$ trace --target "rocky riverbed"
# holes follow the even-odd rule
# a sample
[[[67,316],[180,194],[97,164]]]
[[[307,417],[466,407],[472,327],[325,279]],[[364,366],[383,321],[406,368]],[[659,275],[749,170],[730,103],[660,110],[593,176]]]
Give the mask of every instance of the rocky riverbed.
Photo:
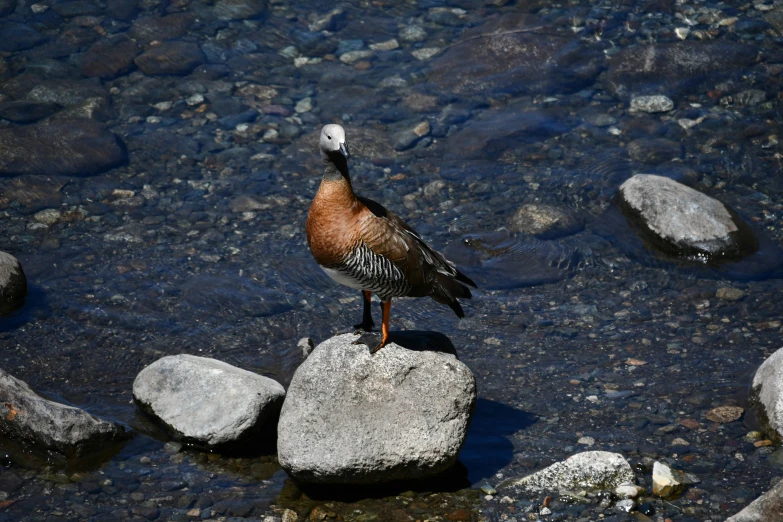
[[[63,467],[26,447],[0,441],[0,520],[240,520],[595,520],[722,521],[774,486],[783,474],[783,453],[745,407],[754,370],[780,346],[783,172],[779,92],[783,78],[783,4],[776,0],[712,2],[651,0],[554,4],[540,1],[292,2],[281,0],[141,0],[9,2],[0,0],[0,248],[19,260],[28,282],[24,306],[0,319],[0,367],[48,398],[129,427],[136,436],[108,456]],[[461,322],[433,301],[395,301],[391,330],[443,331],[475,378],[479,398],[455,472],[446,479],[377,491],[297,489],[272,456],[208,453],[183,446],[140,414],[132,403],[133,381],[143,368],[167,355],[207,356],[288,384],[304,358],[299,340],[308,337],[317,343],[348,330],[357,320],[362,300],[322,275],[307,251],[303,223],[321,174],[315,138],[322,124],[336,122],[347,128],[355,190],[397,212],[480,285]],[[617,189],[636,173],[667,177],[721,203],[757,240],[737,256],[712,262],[660,248],[616,203]],[[638,491],[630,505],[617,494],[533,494],[508,484],[585,450],[620,454],[630,464]],[[655,464],[668,466],[685,491],[665,501],[652,493]]]

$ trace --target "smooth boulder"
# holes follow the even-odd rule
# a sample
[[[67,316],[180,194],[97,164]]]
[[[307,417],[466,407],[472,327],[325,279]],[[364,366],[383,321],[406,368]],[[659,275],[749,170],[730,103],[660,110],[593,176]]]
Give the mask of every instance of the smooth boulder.
[[[764,428],[767,435],[778,442],[783,441],[783,347],[775,352],[761,364],[754,375],[751,385],[751,391],[749,397],[749,405],[755,410],[757,418]]]
[[[127,153],[118,138],[101,123],[85,119],[63,120],[48,121],[26,126],[0,129],[0,176],[24,174],[57,175],[83,175],[99,173],[121,164],[127,159]]]
[[[783,520],[783,480],[781,480],[771,489],[763,494],[739,512],[726,520],[726,522],[766,522]]]
[[[27,293],[27,280],[21,265],[15,257],[7,253],[0,251],[0,315],[9,313],[19,308],[24,304]]]
[[[317,346],[294,374],[283,408],[278,428],[278,458],[281,466],[297,481],[306,483],[370,485],[404,479],[420,479],[443,472],[453,465],[464,442],[476,402],[476,384],[472,372],[453,355],[444,352],[454,348],[443,334],[430,334],[425,340],[442,351],[408,349],[392,342],[373,355],[364,344],[353,344],[357,335],[345,334],[328,339]]]
[[[555,463],[544,469],[517,480],[513,481],[509,484],[526,491],[535,493],[548,492],[613,489],[625,483],[634,483],[635,479],[634,473],[631,467],[621,454],[602,451],[590,451],[576,454],[563,461]]]
[[[40,449],[52,451],[68,457],[79,457],[102,450],[117,443],[124,441],[128,436],[126,429],[120,424],[100,419],[81,409],[48,400],[36,394],[27,384],[0,369],[0,436],[22,444],[31,444]]]
[[[133,382],[133,396],[140,409],[157,420],[174,439],[202,448],[229,449],[243,445],[264,444],[273,438],[276,423],[285,394],[284,387],[274,380],[217,360],[185,354],[162,357],[143,369]]]
[[[663,252],[702,262],[709,262],[738,258],[757,251],[758,241],[752,230],[735,212],[719,201],[669,178],[655,175],[639,174],[629,179],[620,186],[615,200],[629,221],[637,225],[644,239]]]

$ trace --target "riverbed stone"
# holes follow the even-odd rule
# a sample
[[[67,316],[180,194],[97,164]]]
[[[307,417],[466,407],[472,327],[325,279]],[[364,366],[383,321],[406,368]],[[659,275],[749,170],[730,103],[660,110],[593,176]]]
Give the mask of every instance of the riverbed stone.
[[[741,257],[757,250],[758,241],[750,227],[740,219],[735,212],[719,201],[669,178],[646,174],[637,174],[621,185],[615,199],[627,218],[638,227],[642,235],[656,247],[666,252],[703,262]]]
[[[214,10],[215,14],[219,19],[226,20],[239,20],[253,18],[260,16],[266,9],[266,0],[219,0],[215,5]]]
[[[630,106],[630,111],[638,111],[650,113],[667,112],[673,109],[674,105],[672,100],[668,97],[664,95],[635,96],[631,101]]]
[[[635,477],[631,467],[621,454],[602,451],[589,451],[573,455],[564,461],[558,462],[544,469],[522,478],[512,481],[509,485],[516,486],[525,491],[537,493],[547,492],[613,489],[622,484],[633,482]]]
[[[653,494],[665,498],[669,498],[676,497],[684,491],[685,487],[685,483],[681,478],[679,473],[666,464],[656,461],[653,466],[653,472],[652,476],[653,484]]]
[[[779,481],[773,488],[763,494],[739,512],[731,517],[728,518],[726,522],[763,522],[783,520],[783,481]]]
[[[550,239],[575,233],[584,228],[584,221],[564,209],[550,205],[535,203],[529,203],[521,206],[517,211],[511,221],[512,226],[521,233],[533,235],[542,239]]]
[[[176,42],[166,42],[151,48],[136,58],[135,63],[146,75],[184,75],[189,73],[198,66],[205,62],[205,57],[198,45],[191,42],[174,41]]]
[[[476,401],[475,379],[471,371],[452,354],[442,351],[453,346],[443,334],[430,334],[422,338],[436,349],[411,350],[392,342],[373,355],[365,344],[354,344],[357,335],[345,334],[328,339],[317,346],[294,374],[282,411],[278,431],[278,456],[280,464],[295,480],[308,483],[351,484],[374,484],[404,479],[418,479],[445,471],[454,464],[465,439]]]
[[[620,51],[610,58],[605,82],[609,90],[619,98],[629,98],[636,95],[665,95],[671,98],[683,93],[697,92],[704,87],[733,74],[739,74],[760,60],[758,49],[752,46],[725,40],[701,41],[689,41],[633,46]]]
[[[580,39],[557,36],[540,30],[540,19],[526,13],[512,13],[494,19],[467,31],[433,60],[430,79],[439,88],[462,94],[528,94],[562,92],[573,92],[592,82],[601,71],[603,59],[597,49]]]
[[[83,456],[123,441],[129,435],[125,427],[117,423],[100,419],[79,408],[51,401],[39,396],[24,382],[0,369],[0,435],[23,444],[31,444],[37,448],[55,452],[66,457]]]
[[[137,376],[133,384],[133,396],[140,409],[153,417],[177,440],[204,448],[227,448],[232,446],[267,443],[274,434],[276,423],[285,393],[284,387],[272,379],[213,359],[184,354],[164,357],[144,368]]]
[[[28,123],[36,121],[51,115],[57,111],[60,107],[58,104],[50,102],[42,102],[30,100],[18,100],[16,101],[0,103],[0,118],[17,123]]]
[[[777,442],[783,441],[783,348],[776,351],[761,364],[754,375],[751,385],[751,392],[749,398],[749,406],[754,409],[759,420],[764,428],[765,434]]]
[[[5,252],[0,251],[0,315],[9,313],[23,305],[27,294],[27,283],[25,274],[19,261],[13,256]]]
[[[53,175],[87,175],[105,171],[124,162],[126,158],[126,151],[120,144],[119,139],[101,123],[86,119],[58,120],[60,119],[21,127],[0,129],[0,175],[30,174]]]
[[[128,71],[133,65],[133,61],[141,50],[139,46],[135,41],[123,36],[97,41],[88,51],[83,54],[80,63],[80,69],[85,76],[106,79],[112,79]]]

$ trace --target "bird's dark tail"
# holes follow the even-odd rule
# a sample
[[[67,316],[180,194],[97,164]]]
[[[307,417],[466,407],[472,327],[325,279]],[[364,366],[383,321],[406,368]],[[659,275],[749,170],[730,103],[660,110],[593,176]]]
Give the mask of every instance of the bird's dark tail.
[[[434,300],[450,307],[459,318],[464,318],[465,314],[457,298],[471,299],[472,295],[466,284],[476,287],[476,284],[461,272],[457,272],[457,275],[453,277],[442,274],[438,274],[434,290],[431,296]]]

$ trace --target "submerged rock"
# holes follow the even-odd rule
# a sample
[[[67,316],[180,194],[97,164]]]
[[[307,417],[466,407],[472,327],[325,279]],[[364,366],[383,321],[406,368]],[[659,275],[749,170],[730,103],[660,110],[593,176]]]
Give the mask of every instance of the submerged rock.
[[[301,482],[341,484],[374,484],[403,479],[418,479],[445,471],[454,464],[465,439],[476,401],[475,379],[470,370],[453,355],[436,351],[407,349],[393,342],[372,356],[366,345],[352,343],[358,337],[346,333],[327,340],[317,346],[294,374],[283,408],[278,429],[278,456],[280,464],[293,478]],[[437,335],[426,339],[452,347],[445,336]]]
[[[81,175],[98,173],[123,163],[126,158],[126,151],[121,145],[116,135],[106,129],[103,124],[85,119],[63,120],[44,121],[38,124],[21,127],[0,129],[0,175],[32,174],[51,175]]]
[[[773,488],[766,492],[748,505],[743,510],[726,520],[726,522],[763,522],[783,520],[783,481],[779,481]]]
[[[743,44],[722,40],[705,42],[689,41],[636,46],[627,48],[612,56],[606,76],[607,87],[618,97],[626,98],[638,94],[665,94],[671,97],[681,93],[694,92],[702,87],[705,81],[714,86],[719,78],[734,74],[739,74],[759,60],[758,48]]]
[[[545,492],[591,490],[602,490],[613,489],[625,483],[633,483],[635,479],[634,473],[631,467],[621,454],[602,451],[589,451],[576,454],[561,462],[556,463],[542,470],[507,484],[519,487],[527,491],[538,493]]]
[[[683,492],[685,488],[685,483],[672,468],[665,464],[656,461],[653,466],[653,472],[652,476],[653,482],[653,494],[657,495],[663,498],[668,498],[677,496]]]
[[[430,80],[439,87],[463,94],[528,94],[562,92],[572,92],[592,82],[601,70],[603,59],[599,52],[580,39],[552,35],[540,30],[539,19],[525,13],[515,13],[497,18],[464,33],[458,42],[453,43],[434,59]]]
[[[584,223],[580,218],[561,208],[543,204],[532,203],[521,206],[517,211],[512,219],[512,226],[520,232],[536,236],[541,239],[550,239],[569,235],[584,229]]]
[[[95,417],[81,409],[47,400],[34,393],[27,384],[0,369],[0,435],[22,444],[31,444],[36,447],[58,453],[67,457],[80,457],[103,449],[126,439],[128,434],[122,425]]]
[[[284,387],[274,380],[214,359],[182,354],[163,357],[142,370],[134,380],[133,395],[136,402],[143,411],[159,420],[165,428],[175,439],[201,447],[221,449],[225,447],[265,443],[273,438],[277,420],[285,394]]]
[[[783,348],[776,351],[759,366],[752,380],[749,401],[750,407],[754,408],[757,417],[768,436],[779,442],[783,439]]]
[[[622,184],[614,199],[628,219],[638,225],[644,238],[662,251],[704,262],[736,258],[752,253],[758,249],[758,241],[753,232],[732,210],[719,201],[669,178],[653,175],[641,174],[632,177]]]
[[[0,251],[0,314],[6,314],[11,312],[22,306],[24,303],[27,292],[27,283],[25,275],[21,265],[15,257],[7,253]]]
[[[205,57],[198,45],[191,42],[178,42],[167,42],[151,48],[140,55],[134,60],[136,64],[146,75],[184,75],[190,73],[198,66],[205,62]]]

